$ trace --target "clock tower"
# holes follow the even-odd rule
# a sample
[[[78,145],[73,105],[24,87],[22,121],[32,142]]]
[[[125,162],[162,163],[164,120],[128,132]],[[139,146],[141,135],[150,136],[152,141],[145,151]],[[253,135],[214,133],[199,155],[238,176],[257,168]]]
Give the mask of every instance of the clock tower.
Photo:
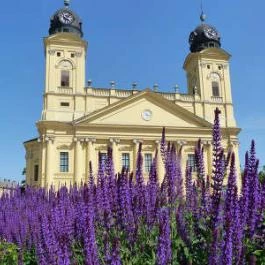
[[[84,111],[85,77],[85,63],[87,47],[87,42],[83,40],[82,21],[69,7],[69,0],[64,0],[64,7],[55,12],[50,21],[49,36],[44,39],[46,64],[44,102],[42,114],[42,120],[57,121],[55,120],[71,121],[84,115]],[[62,108],[66,113],[62,113]],[[67,106],[67,111],[64,110]]]
[[[184,68],[187,74],[188,94],[193,95],[199,99],[200,101],[204,103],[198,114],[210,122],[215,118],[213,116],[215,104],[222,104],[222,114],[221,120],[222,126],[229,127],[236,127],[236,124],[234,116],[232,101],[230,75],[229,66],[230,54],[221,48],[221,38],[219,33],[215,27],[205,23],[206,16],[202,13],[201,18],[201,24],[192,31],[189,36],[190,52],[184,63]]]

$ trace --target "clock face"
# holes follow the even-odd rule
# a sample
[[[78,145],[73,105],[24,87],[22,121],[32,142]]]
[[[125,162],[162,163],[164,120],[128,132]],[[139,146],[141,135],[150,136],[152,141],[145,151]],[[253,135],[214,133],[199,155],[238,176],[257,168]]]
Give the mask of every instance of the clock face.
[[[208,27],[205,29],[205,33],[206,37],[210,38],[211,39],[218,39],[218,35],[217,31],[210,27]]]
[[[146,121],[150,121],[152,117],[152,113],[151,110],[144,110],[142,113],[142,118]]]
[[[211,75],[210,75],[212,80],[217,82],[220,81],[220,76],[216,73],[211,73]]]
[[[64,11],[60,13],[59,16],[60,21],[65,24],[71,24],[73,22],[74,18],[72,14],[73,13],[71,13],[67,11]]]

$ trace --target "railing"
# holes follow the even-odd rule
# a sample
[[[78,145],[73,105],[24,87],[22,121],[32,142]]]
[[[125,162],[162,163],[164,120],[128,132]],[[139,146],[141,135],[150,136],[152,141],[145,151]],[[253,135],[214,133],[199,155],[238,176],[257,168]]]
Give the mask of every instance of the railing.
[[[128,97],[132,95],[132,91],[128,90],[116,90],[115,93],[116,91],[115,95],[118,97],[124,98]]]
[[[110,93],[110,90],[108,89],[93,89],[92,92],[94,96],[105,97],[107,96],[108,97]]]
[[[119,89],[115,89],[97,88],[87,87],[87,94],[90,95],[100,97],[110,97],[125,98],[137,93],[141,91],[135,90],[136,91],[131,90]],[[157,93],[161,95],[166,99],[172,101],[178,100],[183,101],[190,102],[194,102],[195,99],[200,100],[200,96],[196,97],[193,95],[185,94],[171,93],[163,92],[159,92]],[[217,102],[222,102],[222,98],[220,97],[212,97],[212,101]]]
[[[69,87],[57,87],[57,92],[63,94],[73,94],[73,88]]]
[[[175,100],[175,93],[160,93],[162,96],[168,100],[172,100],[171,101]]]
[[[218,103],[222,103],[223,102],[223,98],[221,97],[216,96],[212,96],[211,98],[212,102]]]
[[[4,191],[10,191],[16,189],[18,185],[19,184],[15,181],[8,180],[4,179],[5,180],[0,180],[0,197],[1,195]]]
[[[185,101],[191,102],[194,101],[194,96],[193,95],[181,94],[180,96],[180,100]]]

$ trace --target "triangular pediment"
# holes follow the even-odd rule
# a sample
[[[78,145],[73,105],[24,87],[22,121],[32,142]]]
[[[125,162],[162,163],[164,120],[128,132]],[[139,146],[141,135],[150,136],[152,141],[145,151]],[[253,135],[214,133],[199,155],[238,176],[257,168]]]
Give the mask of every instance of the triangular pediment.
[[[195,115],[182,107],[171,102],[158,93],[153,92],[146,90],[142,92],[110,105],[100,110],[78,119],[73,122],[74,125],[79,126],[99,125],[114,126],[140,126],[144,127],[151,126],[155,127],[160,126],[184,128],[189,128],[204,127],[211,128],[211,124],[205,120]]]

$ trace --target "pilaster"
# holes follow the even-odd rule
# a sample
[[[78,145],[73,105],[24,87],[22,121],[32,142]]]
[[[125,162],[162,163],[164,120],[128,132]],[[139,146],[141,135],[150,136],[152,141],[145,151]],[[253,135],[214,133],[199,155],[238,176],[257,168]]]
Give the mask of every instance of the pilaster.
[[[54,170],[54,149],[54,144],[55,138],[52,136],[47,136],[49,135],[45,136],[44,137],[44,141],[46,144],[46,172],[45,185],[48,190],[53,184]]]
[[[185,151],[184,149],[187,143],[185,140],[177,140],[176,143],[176,149],[181,160],[180,161],[181,170],[183,175],[183,179],[185,177],[186,167],[187,155],[186,157]]]
[[[210,176],[211,176],[212,172],[212,166],[213,168],[212,160],[213,156],[212,158],[212,142],[207,140],[206,140],[202,141],[202,142],[204,149],[204,153],[205,169],[205,173]]]
[[[96,143],[96,138],[94,137],[87,137],[89,138],[85,138],[85,140],[87,143],[87,149],[86,166],[86,175],[88,180],[89,176],[89,164],[91,161],[92,165],[92,169],[95,169],[94,166],[93,158],[95,157],[95,152],[94,143]]]
[[[121,166],[120,161],[120,155],[118,150],[118,146],[120,142],[120,139],[118,138],[110,138],[109,140],[111,144],[113,155],[114,171],[115,173],[120,171]]]
[[[82,163],[82,155],[83,155],[81,142],[85,141],[84,140],[83,138],[76,137],[74,138],[75,146],[74,164],[74,183],[78,184],[79,185],[81,183],[83,175],[83,168],[84,170]]]
[[[237,178],[238,191],[240,192],[242,184],[242,181],[240,177],[241,175],[240,165],[239,152],[239,141],[236,139],[230,141],[230,147],[231,151],[233,151],[235,155],[235,160],[236,172],[238,177]]]
[[[134,143],[133,148],[133,168],[134,174],[135,176],[137,162],[137,158],[139,146],[140,143],[143,143],[143,141],[139,139],[133,139],[133,145]]]

